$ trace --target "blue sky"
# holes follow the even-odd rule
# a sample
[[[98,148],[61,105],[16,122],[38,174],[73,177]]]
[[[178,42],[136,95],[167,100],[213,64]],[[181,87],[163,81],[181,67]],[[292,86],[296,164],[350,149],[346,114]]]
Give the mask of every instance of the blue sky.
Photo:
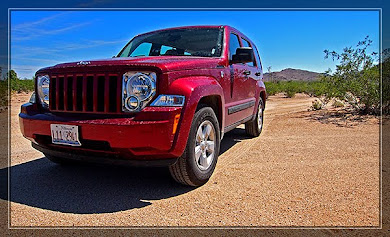
[[[264,71],[270,65],[273,71],[277,71],[287,68],[297,68],[319,72],[323,72],[329,68],[334,69],[335,63],[329,59],[325,60],[323,50],[327,49],[340,51],[347,46],[353,46],[367,35],[374,41],[372,50],[379,52],[379,11],[373,11],[22,11],[12,10],[11,15],[11,68],[15,70],[21,78],[31,78],[39,68],[63,62],[107,58],[117,54],[127,41],[137,34],[161,28],[188,25],[230,25],[240,30],[255,42],[259,50],[263,63]]]

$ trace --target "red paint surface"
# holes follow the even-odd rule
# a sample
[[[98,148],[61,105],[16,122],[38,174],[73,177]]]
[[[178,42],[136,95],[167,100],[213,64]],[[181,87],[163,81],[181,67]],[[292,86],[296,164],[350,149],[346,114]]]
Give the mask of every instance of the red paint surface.
[[[77,65],[77,62],[65,63],[39,70],[37,74],[73,75],[80,74],[85,75],[89,73],[101,74],[106,77],[110,74],[121,75],[130,70],[140,71],[144,70],[157,72],[157,91],[156,98],[160,94],[176,94],[185,96],[185,105],[181,108],[147,107],[137,114],[129,114],[124,119],[122,112],[117,118],[87,119],[78,119],[75,113],[74,117],[68,115],[66,121],[61,118],[61,114],[53,115],[48,111],[36,111],[37,115],[20,114],[20,122],[23,135],[32,140],[38,135],[50,135],[50,123],[59,123],[75,125],[80,126],[80,135],[82,139],[102,141],[107,141],[114,151],[126,156],[131,152],[132,158],[141,159],[143,155],[147,155],[157,159],[167,157],[177,157],[181,155],[185,148],[194,113],[201,98],[208,96],[214,96],[218,99],[218,103],[221,111],[220,120],[220,126],[222,131],[228,126],[244,118],[255,114],[261,92],[265,93],[264,83],[261,78],[254,78],[254,73],[259,72],[260,68],[251,68],[245,64],[235,65],[229,65],[228,54],[229,37],[231,30],[242,37],[240,32],[233,28],[225,26],[225,36],[222,57],[213,58],[182,56],[165,56],[126,58],[117,58],[97,60],[91,60],[89,65]],[[247,102],[255,99],[255,106],[230,115],[227,112],[229,107]],[[179,113],[181,114],[176,134],[172,134],[174,117]],[[243,76],[243,70],[251,70],[251,76]],[[94,94],[98,85],[94,84]],[[43,112],[47,113],[45,115],[39,114]],[[68,149],[80,149],[70,147]],[[105,110],[109,109],[106,104]],[[93,101],[95,107],[97,102]],[[224,76],[220,76],[222,71]]]

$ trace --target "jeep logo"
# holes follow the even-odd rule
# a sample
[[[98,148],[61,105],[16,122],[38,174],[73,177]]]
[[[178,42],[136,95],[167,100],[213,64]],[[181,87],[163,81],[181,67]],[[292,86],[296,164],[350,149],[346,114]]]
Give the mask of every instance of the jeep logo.
[[[81,61],[76,64],[78,65],[86,65],[90,64],[90,61]]]

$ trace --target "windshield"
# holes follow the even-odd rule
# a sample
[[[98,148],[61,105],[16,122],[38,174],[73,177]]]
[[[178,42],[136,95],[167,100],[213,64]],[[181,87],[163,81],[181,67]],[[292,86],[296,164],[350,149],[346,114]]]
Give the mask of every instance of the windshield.
[[[221,56],[223,37],[223,28],[189,28],[185,29],[176,29],[160,31],[135,37],[124,47],[117,57],[128,57],[151,56],[189,56],[212,57],[219,57]]]

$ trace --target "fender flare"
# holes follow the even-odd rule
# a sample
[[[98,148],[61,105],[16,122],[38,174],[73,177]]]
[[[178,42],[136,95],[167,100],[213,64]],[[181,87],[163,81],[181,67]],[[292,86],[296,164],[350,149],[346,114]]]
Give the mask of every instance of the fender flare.
[[[199,102],[201,98],[208,96],[218,96],[220,100],[221,111],[223,111],[225,104],[224,94],[221,86],[216,79],[212,77],[202,76],[194,76],[190,77],[184,77],[176,80],[172,82],[167,93],[170,94],[182,95],[185,96],[185,101],[182,112],[179,125],[178,126],[178,132],[174,140],[174,143],[170,152],[174,155],[178,156],[182,155],[186,146],[194,115]],[[221,118],[221,134],[224,127],[224,114],[223,112],[220,114]]]

